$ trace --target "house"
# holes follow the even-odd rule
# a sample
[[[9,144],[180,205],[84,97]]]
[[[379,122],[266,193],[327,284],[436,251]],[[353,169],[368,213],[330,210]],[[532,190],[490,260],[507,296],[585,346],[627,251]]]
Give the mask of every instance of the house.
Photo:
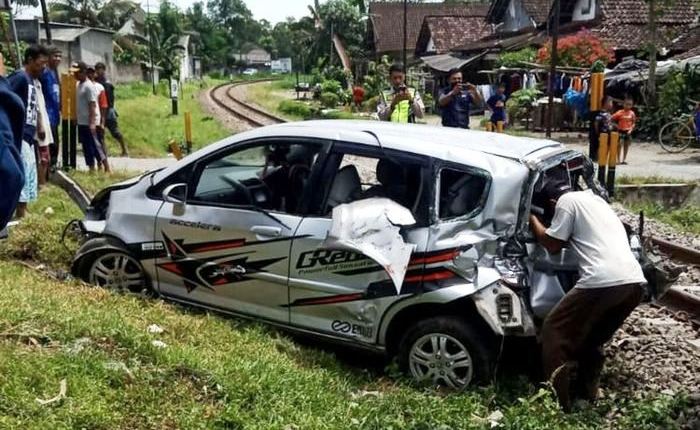
[[[643,50],[650,41],[648,25],[648,3],[644,0],[561,0],[560,9],[560,35],[565,36],[576,32],[583,28],[589,29],[614,50],[617,61]],[[548,17],[551,16],[552,0],[495,0],[489,10],[486,20],[496,26],[495,36],[488,36],[478,43],[464,46],[454,49],[462,54],[487,49],[493,51],[518,49],[526,45],[539,46],[547,40]],[[687,32],[698,18],[698,11],[692,0],[677,0],[661,7],[661,13],[657,19],[658,27],[658,41],[660,55],[665,56],[680,51],[674,50],[672,41],[677,37]]]
[[[673,40],[668,50],[676,54],[672,59],[677,60],[682,60],[697,56],[700,56],[700,23],[697,23],[687,32]]]
[[[134,39],[142,43],[147,43],[148,40],[146,24],[146,12],[140,7],[136,7],[129,17],[116,33],[116,37],[125,37]]]
[[[497,33],[515,33],[535,29],[546,24],[552,4],[552,0],[495,0],[491,4],[486,17],[487,22],[494,25]]]
[[[578,31],[582,27],[588,28],[600,37],[602,41],[614,50],[618,61],[627,56],[633,55],[645,48],[650,41],[650,34],[648,25],[649,9],[648,3],[644,0],[562,0],[560,14],[561,18],[560,22],[565,31],[572,32]],[[660,13],[657,19],[659,53],[662,57],[681,52],[677,50],[673,51],[673,40],[691,30],[693,23],[697,22],[699,13],[698,6],[693,0],[676,0],[660,7]]]
[[[243,53],[234,55],[236,59],[245,63],[247,67],[258,68],[269,67],[271,64],[271,54],[265,50],[261,48],[257,47],[251,47]]]
[[[113,55],[113,40],[114,32],[105,29],[86,27],[78,25],[50,22],[49,26],[52,37],[52,43],[58,47],[63,52],[63,60],[59,68],[60,73],[65,73],[72,62],[79,61],[92,65],[98,62],[103,62],[107,67],[108,72],[115,70]],[[15,19],[19,40],[28,43],[46,43],[45,23],[37,18],[34,19]]]
[[[428,16],[424,19],[415,48],[416,56],[434,55],[447,53],[454,48],[474,42],[492,34],[492,26],[485,21],[483,15],[475,16]]]
[[[403,14],[404,10],[403,2],[369,2],[369,10],[368,41],[371,50],[376,58],[386,55],[397,59],[402,57],[403,47]],[[412,59],[416,50],[418,40],[426,17],[437,17],[446,16],[461,17],[484,18],[489,8],[488,4],[474,3],[409,3],[407,9],[407,32],[406,37],[407,57]],[[430,24],[435,22],[431,19]]]
[[[200,58],[196,55],[197,51],[196,43],[199,35],[195,32],[186,32],[179,37],[176,47],[179,50],[180,54],[179,77],[181,82],[192,79],[197,79],[201,78],[201,63]]]

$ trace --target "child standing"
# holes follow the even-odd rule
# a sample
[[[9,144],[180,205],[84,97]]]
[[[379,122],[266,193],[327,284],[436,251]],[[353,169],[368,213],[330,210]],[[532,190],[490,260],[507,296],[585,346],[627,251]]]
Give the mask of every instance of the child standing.
[[[636,113],[632,110],[633,104],[633,100],[629,98],[624,100],[623,109],[619,110],[613,114],[611,119],[617,123],[617,128],[620,135],[620,139],[623,144],[622,150],[619,153],[619,164],[627,164],[626,161],[631,141],[631,134],[634,129],[636,121]]]
[[[505,92],[506,89],[504,84],[500,84],[497,90],[496,94],[493,95],[486,101],[487,107],[491,112],[490,120],[492,129],[497,131],[497,125],[499,121],[505,123],[506,119],[505,108],[506,97]]]

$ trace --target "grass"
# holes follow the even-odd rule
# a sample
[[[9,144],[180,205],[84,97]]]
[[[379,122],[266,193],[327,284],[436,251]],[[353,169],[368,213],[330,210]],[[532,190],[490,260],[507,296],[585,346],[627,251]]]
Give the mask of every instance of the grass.
[[[651,394],[644,399],[605,400],[597,406],[567,416],[561,413],[548,390],[540,389],[523,380],[505,377],[497,385],[451,394],[415,386],[389,367],[385,372],[376,366],[378,357],[358,361],[354,353],[313,346],[292,339],[269,327],[182,307],[154,299],[149,300],[93,288],[77,282],[57,282],[7,259],[27,259],[66,269],[76,245],[70,240],[65,249],[58,241],[65,222],[81,214],[59,189],[50,185],[42,191],[40,200],[30,206],[31,215],[12,231],[9,241],[0,243],[0,375],[0,428],[44,429],[49,428],[132,429],[136,428],[289,429],[489,429],[488,416],[495,411],[503,412],[502,429],[596,429],[600,428],[673,429],[673,420],[688,403],[686,398]],[[93,192],[112,180],[122,180],[128,173],[105,178],[81,173],[74,175]],[[35,399],[48,399],[58,394],[60,381],[66,379],[66,398],[43,407]],[[162,335],[149,334],[146,327],[155,323],[166,330]],[[606,418],[614,410],[624,410],[624,415]],[[155,347],[153,340],[165,342],[166,348]],[[50,206],[54,214],[43,213]]]
[[[217,82],[209,80],[201,83],[188,83],[181,88],[179,96],[179,116],[171,116],[171,103],[165,83],[161,83],[157,88],[157,95],[152,94],[151,84],[140,82],[116,86],[116,107],[119,114],[119,124],[132,157],[165,157],[167,153],[167,144],[172,138],[179,142],[184,141],[184,112],[190,112],[192,117],[192,133],[194,148],[200,148],[232,134],[202,109],[197,97],[198,92]],[[119,144],[107,133],[107,143],[111,156],[117,156],[120,152]]]
[[[290,77],[281,80],[249,86],[247,88],[247,101],[259,106],[269,112],[291,121],[299,121],[304,119],[303,116],[290,114],[279,110],[279,105],[280,101],[288,98],[288,95],[294,86],[294,81],[290,81]]]
[[[141,174],[143,172],[137,172],[121,170],[112,171],[110,175],[106,175],[98,173],[93,173],[82,171],[72,170],[67,174],[73,179],[89,194],[93,196],[99,191],[108,186],[115,183],[121,182],[128,179],[133,178]]]
[[[44,429],[49,428],[133,429],[138,428],[328,429],[343,428],[374,429],[489,429],[488,416],[498,409],[504,416],[501,429],[601,429],[610,410],[624,407],[626,413],[610,424],[611,428],[672,429],[672,420],[688,403],[684,397],[653,396],[646,400],[620,400],[614,405],[606,401],[595,408],[568,415],[560,412],[548,390],[536,388],[522,380],[504,381],[499,385],[451,395],[417,387],[407,381],[346,364],[340,355],[303,345],[280,333],[264,326],[186,309],[157,300],[146,300],[69,282],[56,282],[15,263],[0,262],[0,373],[0,428]],[[67,385],[66,398],[50,406],[40,406],[36,400],[54,397],[63,378]],[[162,335],[149,334],[146,327],[155,323],[165,330]],[[165,342],[166,348],[155,347],[153,340]]]
[[[655,202],[643,202],[626,204],[624,205],[633,212],[638,213],[643,210],[646,217],[651,218],[666,224],[682,232],[700,235],[700,206],[692,205],[684,206],[680,208],[673,209]]]
[[[634,185],[657,184],[672,184],[691,183],[694,181],[689,181],[676,178],[672,178],[654,175],[641,177],[642,176],[628,176],[624,175],[616,178],[616,184],[627,185]]]

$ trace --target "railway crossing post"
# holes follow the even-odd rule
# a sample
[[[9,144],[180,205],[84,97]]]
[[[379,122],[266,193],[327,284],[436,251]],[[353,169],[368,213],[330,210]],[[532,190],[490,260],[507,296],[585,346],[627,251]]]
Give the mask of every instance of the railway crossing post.
[[[599,134],[598,163],[599,167],[598,172],[598,180],[601,184],[605,184],[608,192],[610,196],[614,196],[615,175],[619,146],[619,133],[615,131]]]
[[[177,80],[171,78],[170,83],[170,92],[172,104],[172,115],[177,116],[178,114],[178,89],[179,89]]]

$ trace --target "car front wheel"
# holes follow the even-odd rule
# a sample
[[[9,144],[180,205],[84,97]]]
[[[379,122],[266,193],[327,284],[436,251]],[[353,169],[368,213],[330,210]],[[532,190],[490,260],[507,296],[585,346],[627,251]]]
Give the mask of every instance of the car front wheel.
[[[445,386],[452,389],[461,390],[471,385],[487,382],[491,379],[491,359],[487,348],[479,339],[473,327],[466,321],[460,318],[447,316],[429,318],[418,322],[407,331],[402,340],[399,349],[399,363],[403,370],[407,372],[419,383]]]
[[[142,266],[135,258],[125,252],[117,250],[112,250],[104,252],[97,252],[91,255],[86,256],[81,263],[81,268],[80,272],[83,280],[91,284],[123,292],[137,293],[141,293],[148,290],[147,278]]]

